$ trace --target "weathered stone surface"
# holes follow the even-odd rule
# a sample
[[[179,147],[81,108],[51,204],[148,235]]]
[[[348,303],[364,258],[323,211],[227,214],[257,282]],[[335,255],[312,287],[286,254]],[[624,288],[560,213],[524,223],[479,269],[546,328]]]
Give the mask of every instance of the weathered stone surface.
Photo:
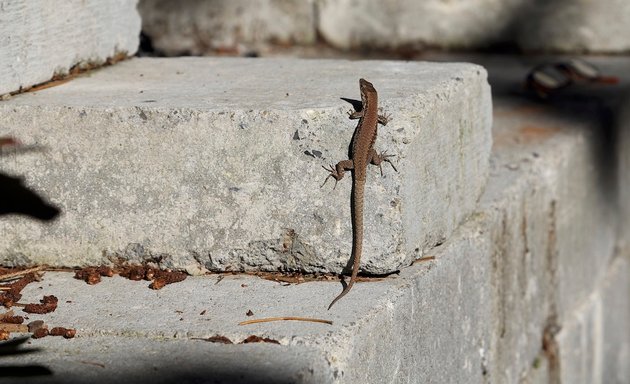
[[[528,50],[541,50],[561,52],[628,52],[630,48],[630,28],[624,20],[630,19],[630,3],[624,0],[589,1],[585,0],[560,0],[551,2],[537,3],[528,10],[519,21],[519,29],[517,41],[522,48]]]
[[[421,63],[189,58],[185,59],[136,59],[34,94],[25,94],[0,104],[0,130],[26,142],[46,146],[47,152],[16,155],[3,160],[0,168],[8,174],[25,176],[27,185],[43,193],[64,212],[59,220],[47,226],[22,217],[1,220],[0,261],[4,264],[42,263],[68,266],[100,263],[112,256],[135,260],[157,260],[164,266],[188,269],[340,271],[348,262],[351,248],[350,199],[351,177],[319,188],[328,173],[320,167],[347,158],[347,150],[356,122],[348,119],[346,113],[351,107],[339,97],[359,99],[358,76],[368,77],[379,91],[382,108],[394,119],[379,132],[376,148],[394,155],[399,174],[386,164],[381,178],[377,167],[369,168],[366,189],[363,271],[380,274],[400,269],[446,238],[474,210],[486,182],[490,147],[491,104],[484,69],[474,65]]]
[[[142,16],[143,31],[150,40],[154,49],[166,55],[192,54],[197,55],[212,52],[248,53],[252,51],[259,51],[270,44],[285,45],[295,44],[302,45],[315,43],[316,37],[315,21],[316,15],[314,1],[285,1],[269,0],[252,2],[245,0],[216,1],[180,0],[141,0],[137,8]]]
[[[520,0],[510,0],[498,2],[490,0],[478,0],[463,2],[446,2],[438,0],[421,1],[401,0],[392,2],[366,1],[359,3],[347,0],[320,2],[319,30],[323,37],[333,45],[345,49],[363,47],[380,47],[395,48],[407,46],[470,47],[485,46],[505,39],[505,32],[510,30],[512,22],[522,10],[524,2]]]
[[[630,368],[627,363],[630,356],[630,331],[628,327],[630,320],[630,304],[627,299],[630,288],[630,270],[628,266],[628,260],[622,257],[617,257],[609,267],[606,277],[592,295],[567,318],[557,336],[560,367],[561,383],[626,383],[630,375]]]
[[[136,9],[136,0],[74,0],[59,2],[19,1],[0,1],[0,95],[20,90],[49,80],[55,75],[66,74],[73,66],[102,65],[107,59],[122,55],[134,55],[138,47],[140,28],[140,17]]]
[[[482,209],[495,218],[489,229],[495,233],[493,263],[498,329],[495,341],[499,382],[515,382],[532,370],[533,361],[540,358],[543,335],[546,329],[562,323],[589,295],[605,277],[608,263],[614,255],[615,237],[615,199],[610,197],[608,174],[605,168],[611,154],[605,142],[605,131],[597,115],[591,113],[589,101],[581,105],[581,111],[565,114],[560,106],[555,111],[523,100],[495,104],[494,143],[490,183],[482,201]]]

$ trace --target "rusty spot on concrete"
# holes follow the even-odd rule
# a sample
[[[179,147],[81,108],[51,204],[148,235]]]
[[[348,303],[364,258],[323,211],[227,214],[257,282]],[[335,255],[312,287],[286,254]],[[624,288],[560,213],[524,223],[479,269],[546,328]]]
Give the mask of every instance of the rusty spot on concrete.
[[[561,129],[557,127],[551,126],[529,125],[524,125],[519,128],[519,135],[527,142],[542,141],[558,133]]]
[[[499,106],[494,109],[494,117],[498,117],[502,118],[506,117],[523,116],[527,116],[544,112],[544,107],[540,105],[531,104],[527,104],[523,104],[512,107],[504,107]]]
[[[503,147],[517,145],[526,145],[543,142],[561,132],[562,128],[555,126],[545,125],[528,124],[502,130],[497,132],[496,129],[493,135],[493,143],[495,147]]]

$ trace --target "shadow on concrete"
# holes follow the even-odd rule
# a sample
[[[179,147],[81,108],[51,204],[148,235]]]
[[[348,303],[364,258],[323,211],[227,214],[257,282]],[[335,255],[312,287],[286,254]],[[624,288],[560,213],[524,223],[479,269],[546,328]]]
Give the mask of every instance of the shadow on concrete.
[[[38,364],[16,365],[6,365],[2,364],[2,357],[20,355],[34,353],[40,350],[37,348],[22,348],[23,344],[29,340],[29,337],[20,337],[4,342],[0,342],[0,379],[5,378],[23,378],[52,375],[52,371],[46,367]]]
[[[23,179],[9,176],[0,172],[0,215],[5,215],[14,214],[25,215],[38,220],[45,221],[49,221],[55,219],[60,213],[60,209],[44,200],[41,195],[25,186]]]
[[[60,212],[58,208],[44,200],[41,195],[25,186],[22,178],[10,176],[0,172],[0,215],[5,215],[14,214],[25,215],[38,220],[44,221],[48,221],[52,220],[58,216]],[[17,140],[11,137],[0,137],[0,156],[4,155],[4,148],[8,147],[11,153],[18,155],[22,153],[37,151],[41,151],[43,148],[39,146],[29,146],[23,145]]]

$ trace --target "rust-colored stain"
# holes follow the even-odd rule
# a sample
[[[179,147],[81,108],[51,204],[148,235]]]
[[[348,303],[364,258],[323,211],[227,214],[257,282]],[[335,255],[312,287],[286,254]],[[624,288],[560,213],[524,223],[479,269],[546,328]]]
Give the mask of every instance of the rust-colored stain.
[[[536,142],[543,141],[559,132],[561,129],[557,127],[551,126],[523,125],[519,129],[519,135],[527,142]]]
[[[87,72],[104,67],[110,66],[119,62],[131,58],[126,52],[119,52],[108,58],[103,62],[90,62],[77,64],[70,68],[67,74],[55,74],[50,80],[14,91],[9,93],[10,96],[16,95],[22,93],[39,91],[66,83],[80,75]]]
[[[518,116],[528,116],[534,114],[538,114],[543,112],[545,108],[539,104],[533,105],[535,104],[523,104],[513,107],[508,108],[504,107],[499,107],[495,108],[493,113],[494,117],[499,118],[511,117]]]
[[[536,143],[541,143],[557,134],[562,129],[557,126],[536,125],[534,124],[528,124],[517,127],[519,128],[506,129],[494,133],[493,138],[493,145],[496,147],[500,147],[516,145],[528,145]]]

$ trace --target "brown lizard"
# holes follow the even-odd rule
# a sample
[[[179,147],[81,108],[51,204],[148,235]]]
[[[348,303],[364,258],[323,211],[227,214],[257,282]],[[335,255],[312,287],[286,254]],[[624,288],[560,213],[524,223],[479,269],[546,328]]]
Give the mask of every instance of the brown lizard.
[[[351,216],[353,234],[351,259],[354,261],[350,281],[340,294],[332,301],[328,308],[329,309],[339,300],[348,293],[356,281],[362,253],[364,205],[364,192],[366,179],[367,167],[369,163],[379,166],[382,174],[381,162],[386,161],[397,171],[389,158],[393,155],[388,155],[384,153],[378,154],[373,147],[377,136],[377,127],[379,123],[385,126],[388,122],[389,116],[378,115],[378,99],[377,92],[371,83],[361,77],[359,81],[362,107],[361,111],[355,111],[349,114],[350,119],[360,119],[352,137],[349,155],[350,159],[338,162],[334,168],[332,164],[328,168],[324,167],[330,173],[325,180],[323,186],[330,177],[335,178],[335,184],[343,178],[345,171],[352,170]]]

